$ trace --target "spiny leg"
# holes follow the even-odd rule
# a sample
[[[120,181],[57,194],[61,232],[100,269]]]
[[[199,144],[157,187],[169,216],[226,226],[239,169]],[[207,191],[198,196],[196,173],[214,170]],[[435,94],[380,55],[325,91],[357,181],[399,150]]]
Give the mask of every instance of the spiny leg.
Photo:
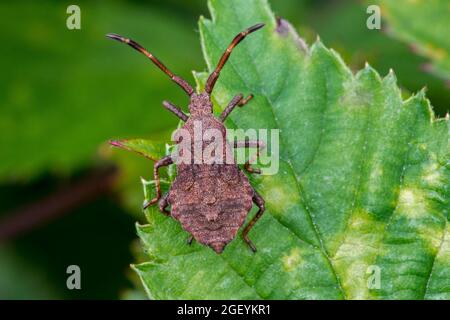
[[[251,93],[247,98],[244,99],[242,94],[238,94],[240,95],[235,96],[228,105],[222,113],[219,118],[220,121],[223,122],[225,121],[229,114],[233,111],[236,106],[242,107],[250,101],[254,97]]]
[[[176,83],[190,96],[194,93],[193,89],[185,80],[180,77],[175,75],[159,60],[138,43],[130,39],[121,36],[116,34],[111,33],[106,35],[107,37],[121,42],[127,44],[136,50],[140,52],[146,56],[161,70],[165,73]]]
[[[251,33],[256,31],[265,26],[261,23],[253,26],[247,29],[240,33],[235,37],[222,56],[215,70],[209,77],[206,83],[205,90],[209,95],[212,91],[219,76],[222,69],[231,55],[232,51],[245,37]]]
[[[243,141],[235,141],[234,143],[234,147],[237,148],[257,148],[257,151],[255,156],[245,162],[244,167],[245,170],[250,173],[260,174],[261,170],[257,168],[253,168],[251,164],[253,162],[260,156],[260,152],[265,148],[265,143],[262,141],[256,140],[258,141],[252,141],[247,140]]]
[[[173,163],[171,156],[166,156],[155,163],[154,168],[154,179],[156,183],[156,197],[144,205],[144,210],[148,208],[150,206],[158,202],[161,197],[160,179],[159,176],[158,170],[162,167],[167,166]]]
[[[179,108],[173,104],[167,101],[163,101],[163,105],[166,109],[170,111],[180,118],[181,120],[185,122],[188,120],[188,116]]]
[[[251,100],[255,97],[253,96],[255,95],[251,94],[250,95],[246,97],[247,98],[241,100],[238,104],[239,107],[243,107],[245,105]]]
[[[159,207],[160,212],[168,216],[170,216],[170,212],[167,209],[167,208],[169,204],[167,198],[168,200],[168,197],[169,193],[166,193],[159,201],[158,205]]]
[[[259,209],[255,216],[252,219],[244,229],[242,234],[244,240],[253,252],[257,251],[255,246],[252,242],[248,237],[249,232],[265,211],[265,202],[263,198],[255,191],[254,190],[253,202],[257,205]]]

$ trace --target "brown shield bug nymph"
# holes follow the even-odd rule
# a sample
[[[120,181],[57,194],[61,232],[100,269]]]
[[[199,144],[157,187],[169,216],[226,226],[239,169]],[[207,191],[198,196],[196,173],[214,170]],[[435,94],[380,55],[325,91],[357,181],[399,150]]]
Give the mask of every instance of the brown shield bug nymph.
[[[156,182],[156,197],[146,204],[144,208],[157,203],[161,212],[172,217],[180,222],[184,230],[190,233],[189,244],[194,237],[198,242],[209,246],[217,253],[221,253],[226,245],[233,239],[244,222],[254,202],[259,209],[257,213],[243,230],[243,238],[250,248],[255,252],[256,248],[248,237],[248,233],[265,210],[264,200],[251,186],[248,179],[240,170],[238,166],[233,160],[225,163],[219,161],[219,155],[215,154],[217,161],[202,162],[194,161],[195,157],[188,163],[177,163],[177,176],[167,193],[162,197],[158,169],[173,164],[175,159],[170,155],[165,157],[156,162],[154,166],[154,178]],[[231,55],[233,49],[249,34],[262,28],[265,24],[257,24],[238,34],[230,44],[221,58],[216,68],[209,77],[206,83],[204,92],[195,93],[193,88],[183,79],[175,75],[154,56],[140,45],[134,41],[115,34],[108,34],[107,37],[127,44],[146,56],[186,92],[190,97],[189,116],[176,106],[164,100],[163,106],[185,122],[181,129],[186,130],[191,136],[192,145],[196,143],[194,136],[194,123],[200,123],[203,132],[209,129],[214,129],[219,131],[224,142],[220,152],[221,160],[228,157],[232,151],[232,146],[226,141],[226,129],[223,123],[236,106],[242,107],[253,98],[253,94],[245,98],[240,94],[233,98],[217,120],[213,113],[213,105],[211,101],[211,94],[222,69]],[[264,145],[262,141],[234,141],[233,148],[257,148],[258,152]],[[261,173],[258,169],[252,168],[249,160],[244,164],[244,169],[251,173]],[[206,141],[200,141],[202,148],[207,146]],[[166,210],[169,205],[171,210]]]

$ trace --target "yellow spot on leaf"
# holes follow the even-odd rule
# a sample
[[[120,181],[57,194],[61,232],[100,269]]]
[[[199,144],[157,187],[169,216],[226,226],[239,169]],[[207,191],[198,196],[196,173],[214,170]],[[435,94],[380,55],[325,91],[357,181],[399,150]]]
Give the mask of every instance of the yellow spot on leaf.
[[[418,218],[422,216],[427,213],[426,202],[425,196],[423,191],[419,189],[413,188],[405,188],[400,191],[399,200],[399,204],[398,206],[399,212],[413,218]]]
[[[383,168],[381,164],[377,164],[372,170],[370,174],[370,179],[373,180],[377,180],[379,179],[383,176],[383,172],[384,174]]]
[[[298,267],[301,262],[300,249],[298,248],[293,248],[290,253],[291,254],[283,256],[282,260],[283,262],[283,266],[286,271],[290,272],[294,270]]]
[[[261,184],[266,202],[267,206],[270,207],[271,212],[277,214],[282,214],[292,207],[297,205],[300,200],[300,198],[297,192],[295,192],[296,186],[290,183],[283,177],[279,177],[279,175],[272,176],[265,176]]]
[[[422,177],[424,181],[428,183],[432,186],[437,186],[441,184],[442,183],[441,178],[441,173],[437,170],[439,170],[439,166],[437,163],[433,163],[427,167],[424,171],[424,173]]]
[[[439,185],[441,180],[440,181],[441,176],[439,172],[433,172],[424,176],[423,179],[429,183],[429,184],[434,186]]]
[[[349,299],[367,299],[369,296],[369,291],[366,285],[366,270],[373,262],[373,257],[378,251],[378,247],[382,239],[384,227],[384,223],[375,219],[366,209],[360,208],[354,210],[349,221],[345,237],[333,258],[335,268],[339,271],[342,285]]]

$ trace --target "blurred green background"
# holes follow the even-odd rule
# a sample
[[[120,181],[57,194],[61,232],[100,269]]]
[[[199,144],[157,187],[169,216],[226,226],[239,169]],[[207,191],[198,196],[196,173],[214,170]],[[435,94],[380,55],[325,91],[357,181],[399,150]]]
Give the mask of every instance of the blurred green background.
[[[140,209],[143,197],[139,177],[150,178],[152,163],[138,157],[109,147],[105,142],[112,138],[148,137],[167,140],[178,120],[161,107],[162,100],[167,99],[180,106],[186,106],[187,98],[183,92],[143,57],[128,47],[105,39],[104,34],[114,32],[134,38],[157,56],[173,71],[193,83],[191,70],[205,70],[197,30],[198,15],[208,15],[206,0],[130,1],[81,1],[73,2],[44,0],[0,3],[0,38],[2,45],[0,52],[0,147],[0,299],[109,299],[141,297],[128,265],[136,259],[134,222],[144,219]],[[367,3],[357,1],[307,0],[276,0],[271,3],[277,15],[289,19],[310,45],[318,34],[326,45],[337,50],[354,71],[360,69],[367,61],[384,76],[392,67],[397,75],[399,84],[406,94],[428,87],[428,95],[438,115],[444,116],[449,108],[450,90],[442,80],[423,71],[421,67],[428,60],[414,54],[407,45],[388,36],[384,31],[366,29]],[[71,264],[80,265],[82,290],[68,290],[66,286],[66,268]],[[72,3],[81,7],[81,30],[67,30],[66,25],[66,9]]]

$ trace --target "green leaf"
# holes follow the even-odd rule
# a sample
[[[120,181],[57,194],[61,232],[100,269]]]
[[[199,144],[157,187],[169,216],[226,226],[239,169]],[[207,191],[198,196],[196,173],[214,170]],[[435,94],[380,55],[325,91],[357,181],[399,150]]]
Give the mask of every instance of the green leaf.
[[[405,0],[392,1],[383,0],[379,0],[382,10],[382,17],[386,19],[389,24],[389,31],[396,37],[410,44],[418,53],[427,57],[433,61],[426,69],[443,78],[450,81],[450,39],[448,35],[450,28],[450,13],[449,2],[445,0],[415,1]]]
[[[318,40],[309,49],[285,20],[277,20],[265,0],[210,0],[211,20],[201,18],[199,28],[206,61],[210,72],[234,35],[255,23],[264,22],[267,27],[250,36],[237,47],[219,79],[213,97],[218,109],[223,109],[236,93],[252,93],[256,96],[249,105],[232,113],[226,125],[234,127],[280,129],[280,168],[276,175],[251,177],[252,184],[265,199],[267,211],[248,235],[259,249],[253,254],[239,236],[219,255],[199,244],[186,245],[188,234],[182,230],[178,222],[161,214],[154,205],[146,214],[149,225],[138,226],[138,233],[149,256],[148,262],[134,266],[142,281],[150,298],[157,299],[444,299],[450,299],[450,226],[448,222],[450,173],[449,119],[436,119],[423,91],[403,101],[393,72],[382,78],[369,65],[354,76],[336,52],[327,48]],[[153,184],[144,183],[147,201],[153,196]],[[197,80],[202,87],[205,74],[197,74]]]
[[[157,161],[165,155],[165,143],[159,143],[154,141],[142,139],[129,139],[127,140],[111,140],[110,143],[113,146],[129,151],[135,152],[153,161]]]

